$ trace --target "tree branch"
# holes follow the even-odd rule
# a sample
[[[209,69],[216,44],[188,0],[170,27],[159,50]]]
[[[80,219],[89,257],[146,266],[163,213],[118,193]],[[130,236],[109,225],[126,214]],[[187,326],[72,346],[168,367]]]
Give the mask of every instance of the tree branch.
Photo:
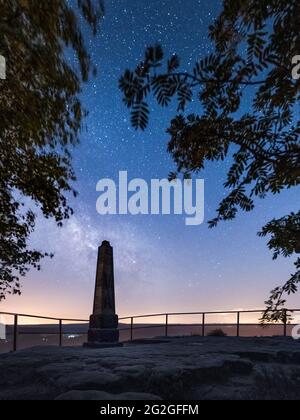
[[[181,72],[177,73],[172,73],[172,75],[180,77],[187,77],[195,82],[196,82],[196,84],[191,86],[194,87],[199,84],[218,83],[223,84],[236,82],[235,81],[234,79],[225,80],[209,79],[205,79],[199,78],[189,73]],[[255,81],[241,82],[238,84],[242,85],[247,86],[252,86],[261,85],[265,83],[265,80],[261,81]]]

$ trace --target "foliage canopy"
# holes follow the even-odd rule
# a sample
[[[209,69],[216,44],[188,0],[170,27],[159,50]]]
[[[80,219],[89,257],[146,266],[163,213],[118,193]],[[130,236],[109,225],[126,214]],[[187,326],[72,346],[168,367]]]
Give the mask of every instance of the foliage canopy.
[[[71,184],[76,179],[71,163],[71,148],[78,143],[78,137],[85,112],[79,98],[82,82],[86,82],[93,69],[85,44],[79,18],[83,17],[95,36],[104,10],[101,0],[76,0],[71,3],[65,0],[42,1],[38,0],[0,0],[0,54],[5,57],[7,65],[7,80],[0,80],[0,260],[0,301],[8,294],[20,294],[20,277],[24,276],[31,266],[39,269],[41,260],[46,254],[38,250],[31,250],[28,244],[29,237],[35,226],[36,214],[26,206],[29,199],[41,210],[46,218],[54,218],[59,226],[73,213],[67,202],[67,193],[77,194]],[[75,55],[78,63],[78,69],[73,68],[66,53]]]

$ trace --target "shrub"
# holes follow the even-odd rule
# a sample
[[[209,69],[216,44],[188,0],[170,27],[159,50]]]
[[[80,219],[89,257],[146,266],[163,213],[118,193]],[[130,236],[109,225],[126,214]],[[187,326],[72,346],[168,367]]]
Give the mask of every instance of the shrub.
[[[207,334],[208,337],[227,337],[227,334],[221,329],[216,329],[212,331]]]

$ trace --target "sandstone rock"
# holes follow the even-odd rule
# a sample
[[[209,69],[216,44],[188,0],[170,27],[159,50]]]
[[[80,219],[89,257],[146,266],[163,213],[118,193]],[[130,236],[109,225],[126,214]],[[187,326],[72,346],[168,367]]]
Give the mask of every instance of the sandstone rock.
[[[131,392],[120,394],[110,394],[106,392],[100,391],[71,391],[57,397],[56,400],[74,401],[78,401],[82,400],[87,401],[114,401],[112,400],[121,401],[139,401],[137,400],[149,401],[162,400],[159,397],[152,394],[140,393],[129,393]]]
[[[266,399],[277,399],[300,398],[300,344],[292,339],[267,338],[255,339],[186,337],[173,339],[161,343],[137,344],[122,348],[104,349],[67,348],[51,347],[40,347],[14,353],[0,355],[0,400],[15,399],[50,399],[63,398],[104,400],[109,399],[139,399],[151,399],[150,396],[163,399],[185,400],[194,399],[258,399],[262,396]]]
[[[57,381],[57,385],[61,388],[78,390],[101,389],[108,388],[113,384],[120,382],[120,377],[116,375],[106,371],[102,370],[97,371],[87,370],[78,370],[66,375],[61,376]]]

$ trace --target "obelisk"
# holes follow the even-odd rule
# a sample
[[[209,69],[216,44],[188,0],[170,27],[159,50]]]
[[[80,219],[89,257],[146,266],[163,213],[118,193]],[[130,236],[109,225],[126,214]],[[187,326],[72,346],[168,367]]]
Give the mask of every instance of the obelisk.
[[[88,342],[85,346],[92,347],[105,347],[119,345],[118,317],[115,311],[115,299],[114,276],[113,253],[113,249],[108,241],[104,241],[99,248],[97,266],[93,313],[90,318],[90,322],[88,334]]]

